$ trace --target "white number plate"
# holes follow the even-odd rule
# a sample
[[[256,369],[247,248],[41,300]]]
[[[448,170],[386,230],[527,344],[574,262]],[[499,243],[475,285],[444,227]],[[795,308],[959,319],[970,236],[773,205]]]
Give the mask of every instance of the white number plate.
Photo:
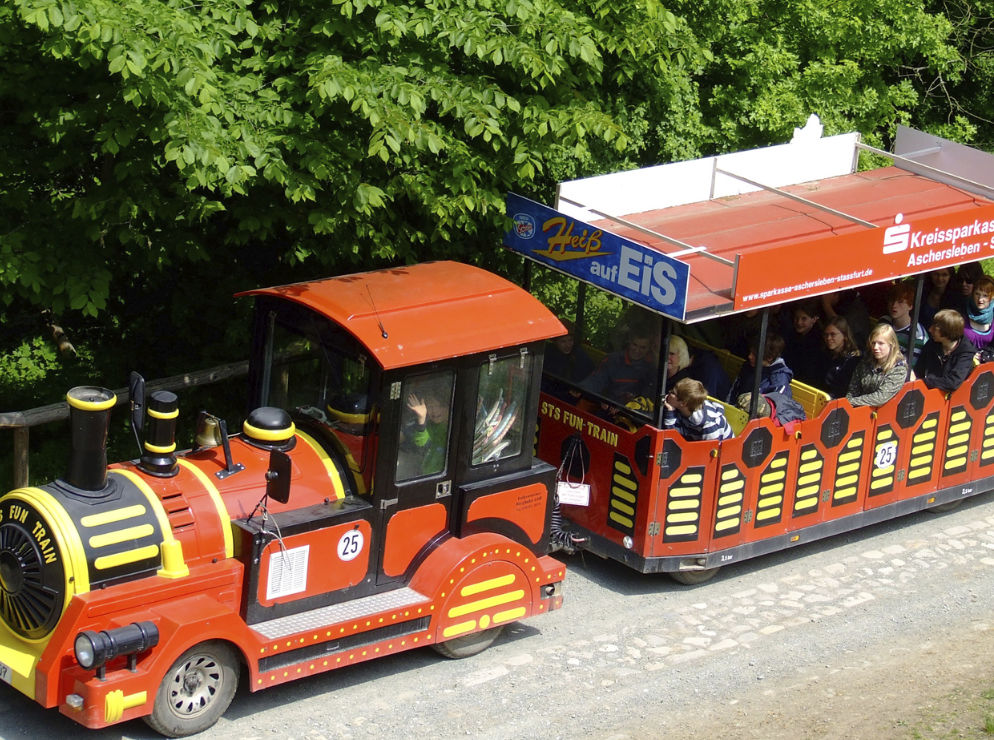
[[[10,684],[12,681],[12,672],[10,667],[0,661],[0,680],[6,683]]]

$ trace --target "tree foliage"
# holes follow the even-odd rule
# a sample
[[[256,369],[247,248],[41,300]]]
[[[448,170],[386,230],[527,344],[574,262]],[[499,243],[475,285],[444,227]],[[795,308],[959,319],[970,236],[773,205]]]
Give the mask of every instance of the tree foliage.
[[[24,314],[49,309],[68,328],[96,331],[120,363],[204,365],[236,335],[229,296],[239,288],[384,264],[445,257],[495,264],[508,189],[550,201],[557,180],[782,141],[814,111],[832,133],[857,129],[882,142],[899,122],[990,140],[991,38],[988,2],[884,0],[694,0],[428,0],[418,3],[382,0],[220,0],[199,4],[165,0],[5,0],[0,15],[0,287],[8,333]],[[117,348],[153,346],[138,357]]]

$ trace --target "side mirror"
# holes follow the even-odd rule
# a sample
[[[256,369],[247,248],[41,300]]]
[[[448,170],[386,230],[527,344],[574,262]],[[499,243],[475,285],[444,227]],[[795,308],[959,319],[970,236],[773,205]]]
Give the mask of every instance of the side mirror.
[[[266,497],[283,504],[288,503],[290,491],[291,467],[291,459],[287,454],[274,450],[270,452],[269,468],[266,474]]]

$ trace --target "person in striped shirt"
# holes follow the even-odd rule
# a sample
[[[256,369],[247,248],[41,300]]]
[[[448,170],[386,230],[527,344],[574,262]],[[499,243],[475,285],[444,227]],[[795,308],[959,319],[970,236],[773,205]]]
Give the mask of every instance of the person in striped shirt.
[[[723,407],[718,403],[709,399],[707,389],[700,381],[688,377],[677,382],[673,388],[665,397],[665,408],[663,423],[664,429],[676,429],[687,441],[720,440],[732,437],[733,432],[725,416]]]

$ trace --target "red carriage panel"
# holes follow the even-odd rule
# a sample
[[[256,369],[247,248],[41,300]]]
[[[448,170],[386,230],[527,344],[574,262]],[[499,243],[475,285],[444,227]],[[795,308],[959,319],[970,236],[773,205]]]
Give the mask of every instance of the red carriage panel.
[[[669,556],[708,552],[715,508],[722,498],[716,495],[716,480],[719,456],[719,442],[687,442],[675,430],[659,433],[660,451],[654,458],[658,463],[658,490],[648,532],[651,543],[649,556]]]
[[[940,467],[940,444],[945,436],[947,405],[942,391],[930,390],[920,380],[905,385],[895,398],[876,410],[876,421],[871,450],[872,458],[866,508],[873,508],[926,493],[935,489]]]
[[[647,426],[631,431],[584,409],[544,395],[540,407],[538,457],[548,461],[559,461],[561,480],[590,485],[589,504],[585,506],[564,504],[561,509],[568,519],[593,533],[642,556],[647,554],[647,530],[649,513],[655,510],[654,462],[658,432]]]
[[[946,440],[941,461],[939,488],[968,485],[972,481],[994,475],[994,364],[984,364],[974,369],[969,378],[955,391],[949,395]]]

